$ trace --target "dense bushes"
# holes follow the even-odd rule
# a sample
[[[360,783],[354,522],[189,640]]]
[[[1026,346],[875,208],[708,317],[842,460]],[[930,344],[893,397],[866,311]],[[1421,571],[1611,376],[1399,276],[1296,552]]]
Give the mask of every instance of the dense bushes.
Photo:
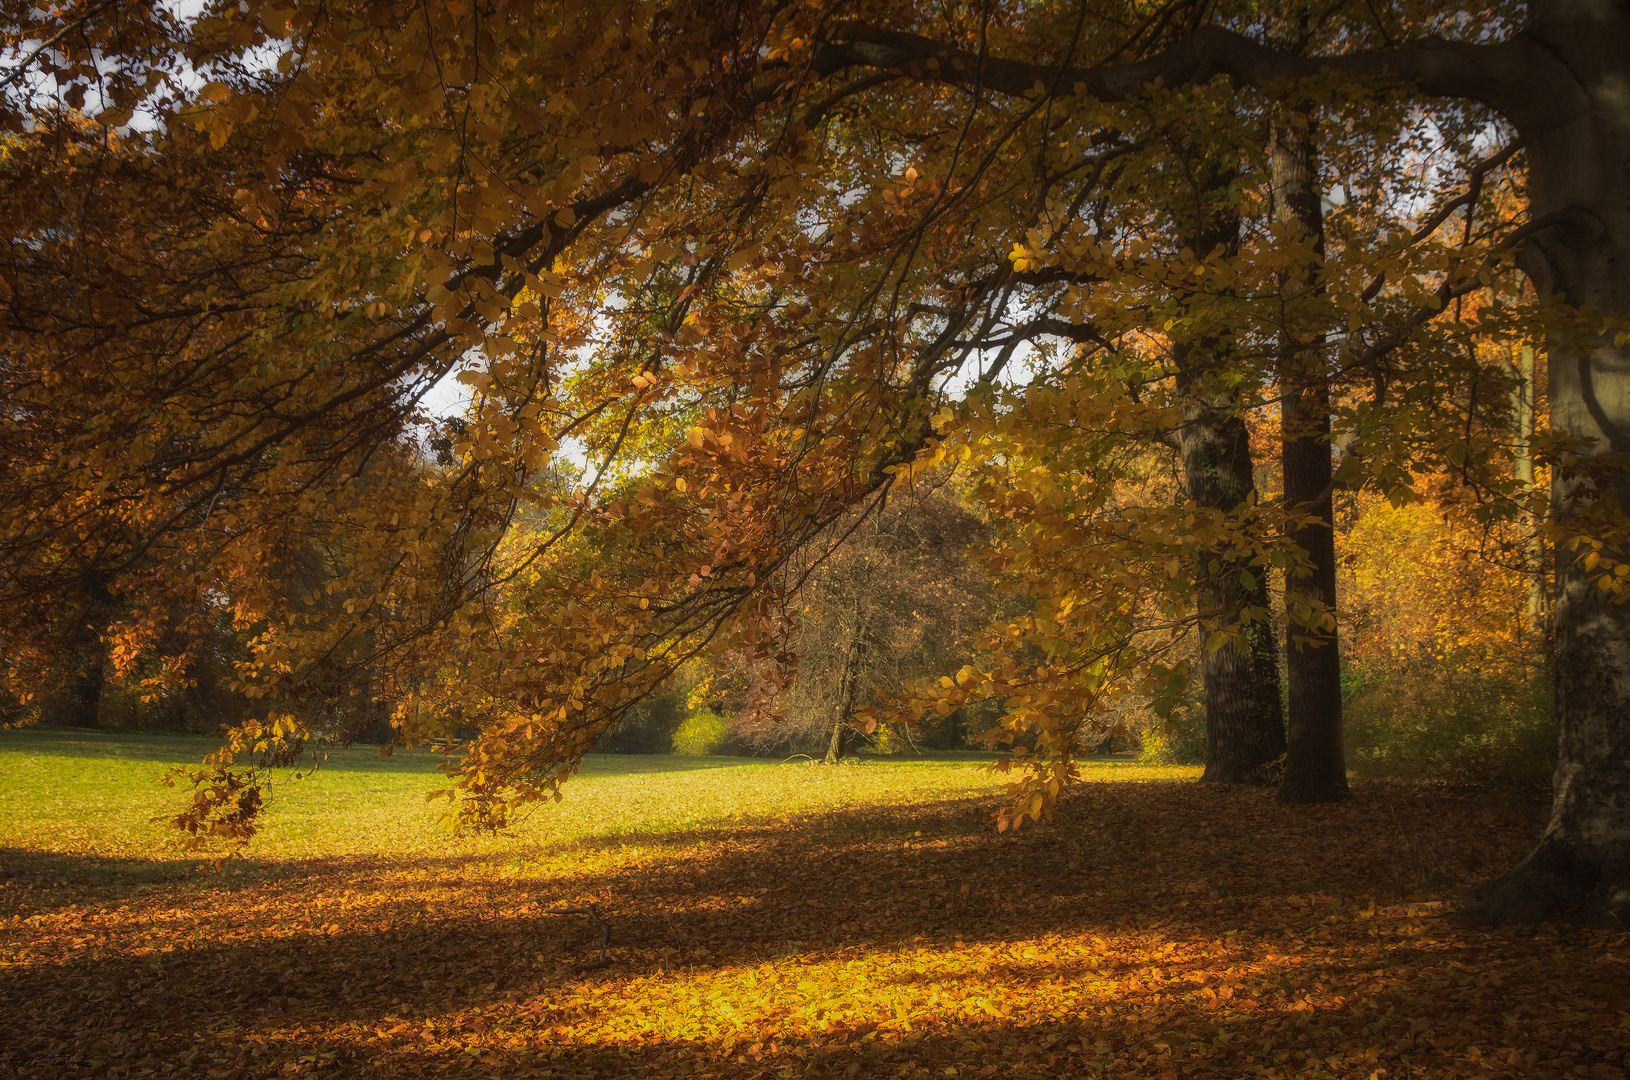
[[[1193,708],[1176,710],[1169,720],[1154,722],[1140,732],[1141,749],[1139,759],[1143,764],[1174,765],[1205,765],[1207,742],[1203,710]]]
[[[1543,788],[1549,783],[1554,759],[1554,732],[1550,686],[1545,680],[1474,671],[1446,664],[1377,673],[1348,669],[1344,709],[1348,769],[1361,778],[1504,788]],[[1170,721],[1149,723],[1138,732],[1144,764],[1201,765],[1205,762],[1206,736],[1202,709],[1178,710]]]
[[[1337,537],[1344,575],[1340,590],[1348,622],[1343,629],[1344,705],[1349,769],[1363,777],[1478,785],[1543,787],[1549,780],[1555,747],[1550,688],[1535,672],[1546,647],[1542,597],[1547,587],[1539,560],[1520,531],[1507,536],[1502,550],[1499,536],[1465,521],[1465,493],[1441,484],[1433,496],[1395,506],[1377,496],[1355,497]],[[1528,569],[1509,555],[1527,551]],[[1488,559],[1489,550],[1507,552],[1506,558]]]
[[[1350,676],[1346,718],[1349,767],[1360,776],[1481,786],[1542,788],[1549,783],[1554,759],[1554,731],[1550,687],[1544,680],[1515,678],[1436,667],[1366,678],[1361,673]]]
[[[731,722],[725,715],[708,710],[695,710],[685,717],[672,739],[673,752],[682,755],[704,756],[728,754],[734,752],[734,740]]]
[[[664,754],[673,752],[675,735],[684,720],[684,703],[678,693],[670,691],[650,698],[629,710],[616,727],[602,735],[596,744],[596,749],[603,752],[622,753]]]
[[[253,701],[231,688],[236,673],[232,662],[244,652],[231,637],[221,636],[184,668],[183,678],[160,679],[173,658],[156,650],[143,654],[127,674],[102,678],[91,696],[95,704],[94,715],[87,715],[79,702],[74,701],[71,689],[64,689],[27,708],[14,709],[7,722],[39,722],[54,726],[94,726],[110,730],[217,734],[228,726],[240,723],[256,712]]]

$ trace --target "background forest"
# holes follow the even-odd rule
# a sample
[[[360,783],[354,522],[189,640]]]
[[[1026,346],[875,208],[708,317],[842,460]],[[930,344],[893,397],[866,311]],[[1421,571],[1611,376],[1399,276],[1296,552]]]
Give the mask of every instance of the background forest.
[[[981,563],[1002,526],[959,473],[903,493],[873,512],[844,516],[813,540],[792,567],[804,580],[788,619],[798,675],[779,695],[780,716],[755,711],[765,692],[739,651],[690,662],[664,690],[636,706],[595,744],[601,752],[839,758],[848,753],[885,753],[1003,747],[1013,738],[998,700],[975,703],[911,724],[891,721],[865,733],[856,724],[857,711],[883,708],[915,680],[937,680],[970,663],[989,663],[992,624],[1026,606],[1024,599],[1000,593]],[[1397,505],[1379,494],[1343,491],[1337,498],[1336,545],[1340,566],[1342,680],[1349,765],[1361,777],[1539,788],[1549,783],[1554,741],[1546,660],[1548,583],[1535,536],[1479,520],[1478,499],[1453,473],[1419,476],[1419,491]],[[216,733],[255,714],[255,701],[231,689],[251,635],[224,622],[188,657],[185,682],[154,692],[154,675],[174,664],[182,648],[151,647],[122,675],[106,669],[87,695],[84,683],[42,701],[34,715],[47,723],[121,731]],[[1084,733],[1087,752],[1133,753],[1154,764],[1204,764],[1204,712],[1193,692],[1166,718],[1136,695],[1118,704],[1113,715]],[[1184,505],[1179,459],[1156,448],[1135,496]],[[387,721],[333,709],[322,728],[328,736],[378,744],[392,738]],[[1518,357],[1489,350],[1490,372],[1518,371]],[[1277,491],[1275,470],[1264,466],[1256,484],[1271,499]],[[1198,655],[1202,642],[1192,638],[1184,646]]]

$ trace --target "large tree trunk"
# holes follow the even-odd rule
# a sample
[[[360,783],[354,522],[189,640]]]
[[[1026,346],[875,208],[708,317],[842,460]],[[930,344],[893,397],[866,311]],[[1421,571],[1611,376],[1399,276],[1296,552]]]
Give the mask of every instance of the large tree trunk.
[[[1267,612],[1270,607],[1266,569],[1227,549],[1204,549],[1198,558],[1199,612],[1223,625],[1238,624],[1239,635],[1214,651],[1201,653],[1200,666],[1204,692],[1207,750],[1203,782],[1264,784],[1272,780],[1272,767],[1286,752],[1278,654],[1271,623],[1262,616],[1242,623],[1242,611]],[[1255,490],[1248,435],[1243,419],[1232,408],[1231,393],[1198,387],[1180,376],[1187,399],[1185,425],[1180,437],[1187,488],[1195,505],[1228,514],[1249,505]]]
[[[1286,644],[1289,727],[1285,772],[1277,798],[1292,803],[1334,802],[1348,797],[1342,726],[1340,668],[1335,616],[1336,565],[1334,544],[1329,374],[1323,335],[1303,332],[1292,316],[1283,329],[1280,364],[1283,485],[1286,507],[1309,518],[1289,531],[1288,539],[1306,553],[1306,567],[1286,573]],[[1270,154],[1275,222],[1308,239],[1311,246],[1309,264],[1286,275],[1281,286],[1290,293],[1315,290],[1324,249],[1322,203],[1318,156],[1309,113],[1299,108],[1286,109],[1272,124]],[[1272,30],[1278,46],[1301,49],[1304,30],[1295,20],[1280,18]]]
[[[1203,687],[1207,749],[1203,782],[1267,784],[1286,749],[1279,662],[1272,626],[1264,614],[1270,610],[1266,568],[1254,565],[1243,544],[1224,543],[1201,548],[1196,557],[1197,609],[1204,630],[1238,625],[1240,633],[1216,650],[1200,653],[1200,673]],[[1231,364],[1213,336],[1173,343],[1179,393],[1184,405],[1184,422],[1177,435],[1188,496],[1196,506],[1212,512],[1225,531],[1240,524],[1239,516],[1255,504],[1254,467],[1246,424],[1237,409],[1237,393],[1225,377]],[[1230,187],[1237,178],[1236,167],[1199,147],[1196,186],[1201,195],[1193,214],[1182,215],[1183,242],[1203,257],[1221,248],[1226,256],[1238,253],[1241,216]]]
[[[1551,818],[1536,849],[1511,873],[1471,893],[1457,920],[1477,924],[1528,922],[1576,905],[1585,921],[1621,929],[1630,924],[1630,609],[1597,582],[1616,563],[1630,562],[1630,551],[1610,539],[1594,567],[1586,562],[1593,548],[1556,544],[1556,593],[1554,603],[1557,752]],[[1536,231],[1522,253],[1522,266],[1544,296],[1621,318],[1630,314],[1630,136],[1622,88],[1630,82],[1630,15],[1623,4],[1557,0],[1537,13],[1527,34],[1544,47],[1530,52],[1527,69],[1508,73],[1524,89],[1503,110],[1516,123],[1528,149],[1532,220],[1552,226]],[[1582,458],[1553,465],[1552,508],[1554,520],[1573,531],[1603,536],[1602,523],[1586,517],[1605,513],[1621,530],[1630,490],[1630,348],[1614,342],[1611,331],[1602,337],[1554,336],[1549,349],[1550,422],[1553,434],[1594,440]]]

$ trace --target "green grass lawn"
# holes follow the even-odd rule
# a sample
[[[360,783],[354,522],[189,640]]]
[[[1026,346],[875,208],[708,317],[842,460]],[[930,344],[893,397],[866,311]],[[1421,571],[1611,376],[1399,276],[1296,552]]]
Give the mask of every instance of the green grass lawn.
[[[321,768],[286,770],[275,782],[261,832],[250,849],[257,858],[304,858],[375,854],[468,854],[557,848],[593,839],[631,839],[732,823],[773,821],[783,816],[866,805],[999,793],[1002,779],[987,768],[996,754],[937,753],[918,758],[865,757],[840,767],[729,757],[591,754],[566,788],[564,802],[536,808],[507,837],[453,837],[439,820],[447,801],[426,802],[427,793],[447,783],[437,770],[449,758],[427,749],[399,750],[386,758],[370,747],[320,749]],[[25,728],[0,732],[0,846],[23,846],[105,858],[178,858],[172,832],[154,820],[177,810],[184,794],[157,782],[171,767],[196,764],[219,744],[210,738]],[[1088,773],[1153,779],[1193,775],[1195,771],[1108,762],[1089,766]]]

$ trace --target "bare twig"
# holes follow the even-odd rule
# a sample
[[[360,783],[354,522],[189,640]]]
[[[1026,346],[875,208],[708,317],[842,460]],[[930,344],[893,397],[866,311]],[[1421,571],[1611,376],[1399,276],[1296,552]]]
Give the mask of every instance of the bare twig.
[[[1507,163],[1524,145],[1521,139],[1517,139],[1493,156],[1481,162],[1469,171],[1467,191],[1438,209],[1412,234],[1405,247],[1414,246],[1429,237],[1458,209],[1467,208],[1466,222],[1468,243],[1472,219],[1486,175]],[[1386,277],[1383,272],[1376,275],[1361,295],[1361,300],[1365,303],[1372,301],[1384,285]]]
[[[613,962],[606,953],[610,940],[610,931],[609,924],[599,917],[595,906],[591,904],[586,906],[555,909],[546,909],[545,914],[559,916],[585,914],[600,933],[600,952],[597,958],[574,965],[572,971],[581,972],[609,966]]]
[[[83,24],[110,4],[112,0],[103,0],[66,23],[53,35],[42,42],[19,61],[15,67],[0,80],[0,89],[3,89],[22,77],[35,58],[53,46],[77,27]]]

